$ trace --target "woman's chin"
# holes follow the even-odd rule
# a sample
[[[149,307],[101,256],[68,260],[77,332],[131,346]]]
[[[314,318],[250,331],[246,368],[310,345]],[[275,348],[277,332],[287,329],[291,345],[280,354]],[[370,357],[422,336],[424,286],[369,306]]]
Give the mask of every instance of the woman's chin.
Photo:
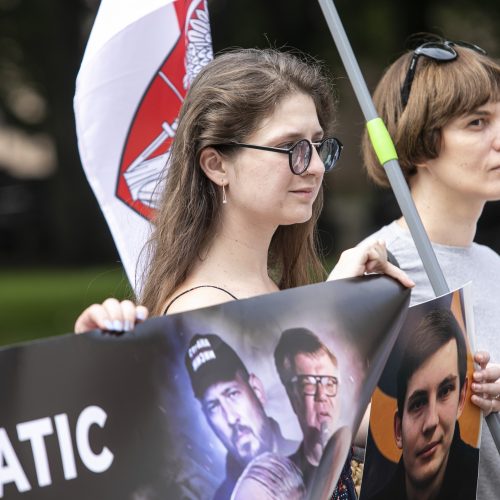
[[[310,211],[306,214],[299,214],[298,213],[296,217],[288,217],[286,221],[284,221],[279,225],[287,225],[302,224],[307,222],[311,219],[312,215],[312,211]]]

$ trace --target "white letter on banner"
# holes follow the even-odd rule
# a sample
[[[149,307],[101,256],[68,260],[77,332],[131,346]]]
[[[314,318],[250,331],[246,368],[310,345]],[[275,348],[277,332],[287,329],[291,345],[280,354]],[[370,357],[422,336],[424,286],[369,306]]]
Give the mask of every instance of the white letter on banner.
[[[4,428],[0,428],[0,498],[3,498],[3,485],[14,481],[19,492],[24,492],[29,491],[31,487],[24,472],[12,446],[8,436]]]
[[[65,479],[68,480],[76,478],[77,474],[73,447],[67,414],[59,414],[54,417],[56,432],[58,437],[61,456]]]
[[[48,462],[47,453],[44,440],[44,437],[53,433],[52,421],[49,417],[43,418],[18,424],[17,429],[18,437],[20,441],[25,441],[29,440],[31,444],[38,481],[40,487],[46,486],[51,484],[51,477]]]
[[[92,424],[96,424],[103,428],[108,415],[99,407],[95,406],[89,406],[83,410],[78,419],[76,427],[76,437],[77,447],[81,458],[86,467],[93,472],[101,473],[107,470],[113,461],[114,457],[113,453],[106,447],[103,448],[100,454],[95,454],[90,447],[89,438],[89,430]]]

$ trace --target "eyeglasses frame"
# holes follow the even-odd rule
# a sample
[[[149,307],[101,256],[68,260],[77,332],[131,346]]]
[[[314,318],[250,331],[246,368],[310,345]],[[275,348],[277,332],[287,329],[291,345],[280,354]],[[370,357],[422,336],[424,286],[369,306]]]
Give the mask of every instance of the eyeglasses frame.
[[[263,146],[237,142],[233,141],[226,143],[214,145],[216,146],[232,146],[248,148],[259,150],[275,152],[286,154],[288,154],[289,164],[289,168],[294,175],[300,175],[307,171],[311,162],[312,154],[312,147],[315,147],[319,155],[319,150],[324,143],[329,140],[334,140],[338,148],[338,154],[332,165],[327,171],[325,166],[325,172],[330,172],[336,165],[341,155],[343,149],[343,145],[339,139],[335,137],[328,137],[319,142],[313,142],[306,139],[301,139],[296,142],[289,148],[283,148]],[[304,141],[308,142],[311,154],[308,162],[304,169],[299,172],[295,172],[293,168],[293,164],[292,160],[294,148]]]

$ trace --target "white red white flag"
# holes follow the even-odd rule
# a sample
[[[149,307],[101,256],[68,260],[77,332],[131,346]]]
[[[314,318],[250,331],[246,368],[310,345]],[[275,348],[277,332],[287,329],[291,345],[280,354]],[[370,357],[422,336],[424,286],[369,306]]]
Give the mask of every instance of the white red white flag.
[[[168,153],[176,130],[178,113],[189,85],[198,72],[213,56],[209,20],[206,0],[102,0],[85,52],[77,79],[74,106],[80,156],[85,172],[107,221],[130,282],[137,289],[140,277],[138,259],[151,227],[150,219],[156,206],[159,181],[168,159]]]

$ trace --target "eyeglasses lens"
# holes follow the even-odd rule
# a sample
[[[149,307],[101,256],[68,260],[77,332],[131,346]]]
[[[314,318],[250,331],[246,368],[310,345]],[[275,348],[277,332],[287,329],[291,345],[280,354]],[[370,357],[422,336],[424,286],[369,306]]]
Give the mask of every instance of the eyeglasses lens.
[[[304,395],[315,395],[317,390],[317,386],[321,385],[326,395],[331,396],[336,396],[337,385],[336,381],[334,377],[324,376],[320,376],[316,377],[312,376],[307,376],[302,379],[301,383],[302,390]]]
[[[311,144],[306,140],[304,139],[297,142],[293,148],[291,158],[292,165],[292,169],[294,173],[299,174],[303,173],[308,167],[311,159]]]
[[[420,55],[424,55],[429,58],[440,61],[447,61],[455,59],[457,57],[457,53],[455,51],[451,46],[441,43],[434,42],[430,42],[420,46],[415,50],[415,54]]]
[[[334,167],[339,158],[340,154],[340,146],[337,141],[333,138],[328,138],[322,142],[318,150],[319,155],[325,167],[325,171],[328,172]]]

